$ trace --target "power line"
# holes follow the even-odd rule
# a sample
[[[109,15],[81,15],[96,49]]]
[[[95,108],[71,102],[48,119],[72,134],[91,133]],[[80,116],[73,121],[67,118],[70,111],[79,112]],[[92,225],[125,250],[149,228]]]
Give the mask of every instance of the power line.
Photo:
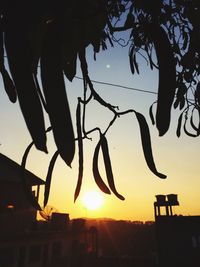
[[[116,84],[105,82],[94,80],[90,80],[94,83],[106,85],[116,87],[122,88],[124,89],[136,91],[144,93],[156,94],[157,96],[157,93],[152,91],[140,89],[131,87],[124,86],[122,85]],[[83,80],[84,79],[78,76],[75,76],[76,80],[77,79]]]
[[[131,87],[124,86],[122,85],[116,84],[105,82],[93,80],[90,80],[93,82],[99,84],[107,85],[115,87],[123,88],[124,89],[136,91],[144,93],[148,93],[157,95],[158,93],[152,91],[140,89]],[[75,76],[76,80],[77,79],[83,80],[84,79],[78,76]],[[187,99],[191,101],[193,100],[191,99]]]
[[[116,84],[105,82],[94,80],[90,80],[94,83],[106,85],[116,87],[125,89],[130,90],[136,91],[144,93],[156,94],[157,96],[157,93],[156,92],[148,91],[150,90],[145,90],[137,88],[129,87],[117,84]],[[75,76],[76,80],[77,79],[83,80],[84,79],[78,76]],[[3,56],[6,58],[7,58],[7,56]],[[38,67],[40,68],[40,64]]]

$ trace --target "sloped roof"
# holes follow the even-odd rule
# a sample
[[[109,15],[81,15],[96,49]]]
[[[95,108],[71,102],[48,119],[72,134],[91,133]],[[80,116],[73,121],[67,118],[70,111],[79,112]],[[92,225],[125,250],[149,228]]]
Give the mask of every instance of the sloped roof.
[[[1,153],[0,154],[0,183],[3,182],[10,182],[17,183],[21,182],[22,175],[21,174],[21,166],[17,163]],[[27,184],[34,186],[34,185],[38,185],[45,184],[45,182],[41,179],[35,175],[31,172],[27,170],[25,170],[25,176]]]

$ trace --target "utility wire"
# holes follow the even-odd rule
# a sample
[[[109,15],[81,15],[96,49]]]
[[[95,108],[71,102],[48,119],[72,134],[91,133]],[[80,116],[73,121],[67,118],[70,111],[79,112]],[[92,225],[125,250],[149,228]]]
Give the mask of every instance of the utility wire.
[[[124,86],[122,85],[116,84],[105,82],[93,80],[90,80],[93,82],[99,84],[107,85],[115,87],[123,88],[124,89],[136,91],[144,93],[148,93],[157,95],[158,93],[152,91],[140,89],[131,87]],[[78,76],[75,76],[76,80],[77,79],[83,80],[84,79]],[[191,99],[187,99],[191,101],[193,100]]]
[[[157,96],[157,94],[158,93],[154,92],[147,90],[140,89],[131,87],[124,86],[122,85],[116,84],[105,82],[94,80],[90,80],[94,83],[106,85],[116,87],[122,88],[124,89],[136,91],[144,93],[156,94]],[[75,76],[76,80],[77,79],[83,80],[84,79],[78,76]]]
[[[157,96],[157,94],[158,93],[154,92],[147,90],[140,89],[131,87],[124,86],[122,85],[116,84],[105,82],[94,80],[90,80],[94,83],[106,85],[116,87],[125,89],[130,90],[136,91],[144,93],[156,94]],[[83,80],[84,79],[78,76],[75,76],[76,80],[77,79]],[[8,57],[4,55],[5,59],[6,58]],[[40,68],[40,65],[37,67]]]

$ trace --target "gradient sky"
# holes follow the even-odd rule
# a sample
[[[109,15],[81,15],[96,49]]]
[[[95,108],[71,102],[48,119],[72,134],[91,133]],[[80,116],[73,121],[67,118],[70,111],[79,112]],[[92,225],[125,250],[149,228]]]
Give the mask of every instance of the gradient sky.
[[[107,135],[117,190],[125,197],[125,201],[121,201],[113,195],[104,195],[105,199],[104,206],[97,211],[90,211],[85,208],[81,201],[84,192],[95,189],[99,191],[94,181],[92,173],[92,158],[98,135],[92,135],[93,141],[84,140],[84,175],[81,193],[75,204],[72,202],[77,179],[78,170],[77,165],[78,159],[76,154],[71,169],[65,165],[61,158],[58,158],[53,174],[49,203],[60,211],[69,213],[71,218],[86,216],[91,217],[107,217],[116,219],[137,220],[154,220],[153,205],[156,194],[166,194],[173,193],[178,194],[180,206],[175,208],[176,214],[191,215],[200,215],[200,166],[199,162],[200,152],[200,139],[188,137],[183,134],[180,138],[175,137],[178,111],[173,111],[171,127],[168,133],[163,137],[159,137],[156,128],[151,125],[148,113],[149,107],[156,99],[156,95],[98,84],[94,84],[95,90],[107,101],[119,106],[121,111],[131,107],[144,114],[149,124],[152,137],[152,144],[155,162],[158,170],[167,175],[167,180],[162,180],[151,173],[146,164],[143,156],[138,125],[133,114],[126,115],[117,120],[110,130]],[[89,70],[91,79],[157,92],[157,73],[149,70],[144,59],[139,59],[141,74],[132,75],[129,67],[128,50],[117,45],[116,47],[97,54],[97,60],[93,61],[93,53],[88,49]],[[14,104],[10,103],[3,89],[1,78],[0,80],[0,119],[1,129],[0,133],[1,153],[20,163],[24,151],[31,140],[21,113],[18,103]],[[48,144],[49,154],[47,155],[33,148],[28,159],[27,168],[40,177],[45,180],[49,161],[56,149],[50,132],[48,138]],[[87,109],[87,127],[91,128],[97,124],[103,128],[107,126],[112,117],[109,111],[94,102]],[[66,80],[66,86],[73,118],[75,118],[75,113],[78,96],[82,96],[83,90],[82,81],[75,78],[72,83]],[[41,190],[40,204],[42,205],[43,197]],[[80,77],[80,71],[76,74]],[[49,126],[48,119],[46,125]]]

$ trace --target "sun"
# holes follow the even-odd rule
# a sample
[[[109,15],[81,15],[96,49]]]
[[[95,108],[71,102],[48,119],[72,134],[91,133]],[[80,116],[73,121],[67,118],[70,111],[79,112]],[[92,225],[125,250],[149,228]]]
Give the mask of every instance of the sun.
[[[100,208],[101,207],[102,207],[104,201],[103,197],[99,192],[95,191],[89,191],[91,192],[86,192],[84,196],[83,197],[82,201],[84,206],[89,210],[95,210]]]

